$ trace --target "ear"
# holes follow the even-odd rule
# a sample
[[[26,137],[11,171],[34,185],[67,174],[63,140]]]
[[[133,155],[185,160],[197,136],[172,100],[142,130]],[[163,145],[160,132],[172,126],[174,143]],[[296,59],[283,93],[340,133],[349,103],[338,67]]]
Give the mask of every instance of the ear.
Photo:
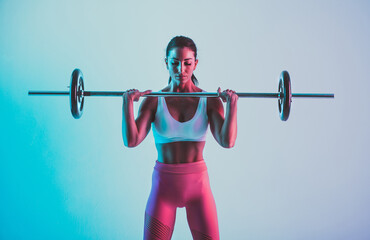
[[[194,67],[193,71],[196,70],[197,65],[198,63],[198,59],[196,59],[194,63]]]
[[[165,58],[165,62],[167,70],[169,69],[168,64],[168,60],[169,59]]]

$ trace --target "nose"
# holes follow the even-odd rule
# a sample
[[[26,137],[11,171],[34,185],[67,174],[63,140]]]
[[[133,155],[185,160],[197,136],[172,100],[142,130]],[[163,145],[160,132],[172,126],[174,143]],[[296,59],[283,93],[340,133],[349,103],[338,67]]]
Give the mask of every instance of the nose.
[[[177,67],[178,72],[181,73],[182,73],[184,69],[184,65],[183,64],[185,63],[179,63]]]

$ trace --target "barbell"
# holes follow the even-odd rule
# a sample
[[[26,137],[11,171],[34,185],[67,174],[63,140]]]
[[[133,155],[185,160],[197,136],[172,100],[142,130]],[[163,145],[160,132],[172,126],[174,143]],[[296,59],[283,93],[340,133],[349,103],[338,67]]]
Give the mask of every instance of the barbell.
[[[126,92],[122,91],[84,91],[84,84],[83,75],[80,69],[74,69],[71,76],[70,89],[69,91],[29,91],[27,95],[69,95],[70,99],[70,107],[72,115],[75,119],[79,119],[82,115],[84,106],[84,98],[92,96],[109,96],[113,97],[116,96],[120,97]],[[253,93],[239,92],[235,94],[242,98],[278,98],[278,108],[281,121],[284,121],[288,120],[290,112],[292,99],[293,97],[300,98],[334,98],[334,94],[330,93],[291,93],[291,82],[289,74],[287,71],[282,71],[279,78],[278,91],[277,93]],[[180,93],[176,92],[152,92],[142,96],[145,97],[219,97],[219,93],[203,92]]]

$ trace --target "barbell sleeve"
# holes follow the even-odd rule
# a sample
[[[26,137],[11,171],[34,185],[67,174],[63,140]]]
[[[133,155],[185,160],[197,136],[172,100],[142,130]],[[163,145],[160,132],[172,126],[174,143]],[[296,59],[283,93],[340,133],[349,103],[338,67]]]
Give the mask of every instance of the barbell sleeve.
[[[334,94],[332,93],[292,93],[292,97],[299,98],[334,98]]]
[[[30,91],[29,90],[28,95],[67,95],[71,94],[69,92],[61,91]]]

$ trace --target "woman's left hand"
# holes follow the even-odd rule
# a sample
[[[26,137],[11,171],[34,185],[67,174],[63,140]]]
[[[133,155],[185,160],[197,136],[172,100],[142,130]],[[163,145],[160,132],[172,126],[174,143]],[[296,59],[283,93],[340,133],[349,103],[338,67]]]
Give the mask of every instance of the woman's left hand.
[[[228,89],[225,90],[221,92],[221,88],[219,87],[217,91],[220,98],[221,98],[223,102],[236,102],[238,100],[238,96],[235,91]]]

